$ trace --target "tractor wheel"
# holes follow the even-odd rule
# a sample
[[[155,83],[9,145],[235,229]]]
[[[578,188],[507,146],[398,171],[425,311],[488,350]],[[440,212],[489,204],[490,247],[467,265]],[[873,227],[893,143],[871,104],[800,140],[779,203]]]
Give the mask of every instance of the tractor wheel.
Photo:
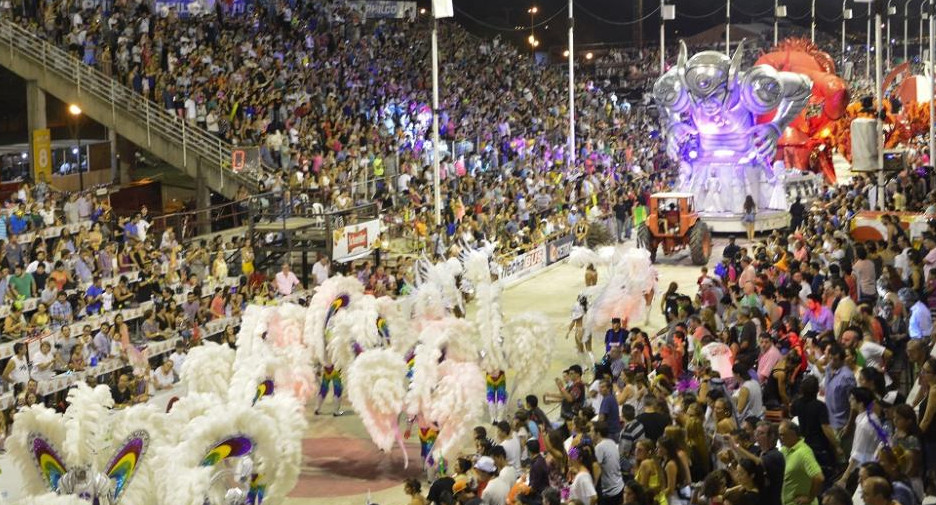
[[[651,262],[655,262],[657,244],[654,243],[649,228],[646,224],[642,224],[637,230],[636,239],[638,247],[643,248],[649,251]]]
[[[710,230],[704,222],[699,221],[689,230],[689,245],[692,263],[699,266],[706,265],[710,257],[712,249],[712,235]]]

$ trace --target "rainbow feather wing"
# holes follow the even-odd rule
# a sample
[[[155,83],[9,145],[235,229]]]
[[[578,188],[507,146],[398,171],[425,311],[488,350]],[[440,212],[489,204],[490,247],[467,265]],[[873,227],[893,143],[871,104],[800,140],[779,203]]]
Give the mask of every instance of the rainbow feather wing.
[[[350,301],[350,295],[346,294],[341,294],[334,299],[331,304],[326,314],[324,324],[326,328],[327,328],[331,318],[340,310],[345,307],[349,305]]]
[[[251,505],[261,505],[266,491],[266,484],[261,481],[263,475],[257,474],[253,474],[250,484],[250,487],[246,504]]]
[[[386,320],[382,317],[377,317],[377,326],[378,332],[384,341],[384,345],[389,345],[391,336],[389,328]]]
[[[30,434],[29,439],[29,447],[38,468],[43,478],[49,485],[50,491],[56,491],[58,487],[58,483],[60,479],[66,472],[65,466],[56,452],[46,440],[41,436],[37,434]]]
[[[268,379],[258,384],[256,393],[252,403],[253,405],[263,397],[272,395],[274,392],[274,382],[272,379]]]
[[[253,443],[251,439],[241,435],[227,439],[219,443],[208,451],[201,463],[201,466],[213,466],[222,460],[231,457],[240,457],[248,454],[252,451]]]
[[[119,498],[121,493],[129,483],[138,467],[148,445],[148,433],[144,431],[135,431],[127,439],[122,448],[112,459],[107,468],[107,474],[109,478],[115,481],[114,494],[115,498]]]

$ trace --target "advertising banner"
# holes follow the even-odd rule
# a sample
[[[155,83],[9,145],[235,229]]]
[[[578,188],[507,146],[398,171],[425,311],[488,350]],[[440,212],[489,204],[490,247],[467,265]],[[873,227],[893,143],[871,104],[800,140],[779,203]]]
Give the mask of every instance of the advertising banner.
[[[550,265],[569,256],[573,243],[573,235],[569,234],[547,242],[546,247],[546,264]]]
[[[412,1],[349,1],[349,5],[361,12],[363,12],[365,19],[391,18],[400,19],[415,19],[417,8],[416,2]]]
[[[42,181],[50,182],[52,173],[51,138],[49,129],[37,129],[32,132],[33,142],[33,150],[32,154],[33,158],[33,180],[37,182]]]
[[[338,261],[344,260],[363,255],[371,251],[379,234],[380,228],[380,221],[376,219],[361,223],[342,227],[337,229],[332,232],[332,259]]]
[[[541,245],[529,251],[519,255],[507,264],[501,267],[500,278],[503,281],[517,280],[543,268],[546,266],[546,247]]]

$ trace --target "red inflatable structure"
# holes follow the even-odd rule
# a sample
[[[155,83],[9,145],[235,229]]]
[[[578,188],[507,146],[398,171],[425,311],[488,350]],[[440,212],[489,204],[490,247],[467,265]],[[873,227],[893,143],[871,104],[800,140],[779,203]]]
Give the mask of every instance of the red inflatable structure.
[[[782,42],[771,51],[761,56],[755,63],[770,65],[778,70],[801,73],[807,76],[814,82],[810,104],[784,131],[778,143],[778,157],[784,161],[786,166],[822,173],[828,182],[834,182],[835,177],[831,154],[834,142],[833,125],[845,115],[849,102],[848,85],[836,73],[834,60],[807,39],[791,38]]]

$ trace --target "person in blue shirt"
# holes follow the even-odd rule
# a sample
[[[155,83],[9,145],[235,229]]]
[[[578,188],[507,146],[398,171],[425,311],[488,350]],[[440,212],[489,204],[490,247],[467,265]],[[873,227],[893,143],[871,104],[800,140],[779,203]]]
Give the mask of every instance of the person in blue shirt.
[[[102,307],[102,296],[104,292],[104,289],[101,284],[101,280],[99,276],[94,276],[92,285],[88,287],[85,294],[85,298],[87,306],[87,313],[91,315],[99,313]]]
[[[21,206],[11,215],[9,222],[10,232],[17,235],[24,233],[28,226],[28,220]]]
[[[612,318],[612,328],[606,331],[605,340],[606,352],[610,351],[612,346],[623,346],[626,341],[628,332],[622,327],[621,318]]]

